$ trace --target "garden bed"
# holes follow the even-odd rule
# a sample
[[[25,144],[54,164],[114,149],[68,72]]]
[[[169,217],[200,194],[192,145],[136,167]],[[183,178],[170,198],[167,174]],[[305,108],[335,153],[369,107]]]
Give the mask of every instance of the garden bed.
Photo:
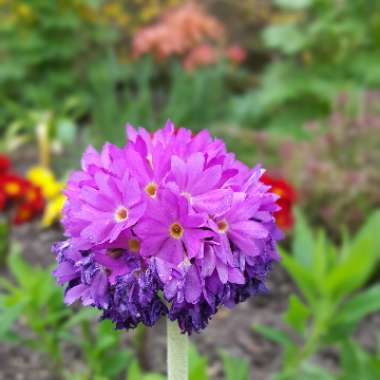
[[[222,379],[222,367],[218,355],[218,350],[225,350],[232,355],[249,360],[251,367],[251,379],[258,380],[267,380],[274,371],[279,368],[281,361],[281,348],[253,331],[252,326],[256,324],[264,324],[276,327],[283,327],[281,316],[286,309],[289,296],[296,288],[279,264],[270,275],[268,286],[270,290],[267,295],[259,295],[240,305],[232,312],[226,309],[219,312],[206,330],[199,334],[194,334],[192,338],[200,352],[208,357],[210,374],[217,380]],[[0,347],[0,365],[2,369],[0,375],[0,380],[55,380],[54,374],[47,369],[47,365],[40,353],[34,352],[25,348],[2,343]],[[23,225],[14,231],[14,237],[22,246],[25,257],[30,263],[47,267],[54,263],[54,255],[50,253],[50,245],[62,236],[60,229],[41,229],[37,223]],[[148,351],[146,369],[165,372],[165,324],[163,320],[155,328],[149,329],[148,340],[145,345]],[[373,349],[375,345],[375,336],[374,331],[380,330],[380,313],[376,313],[362,322],[356,336],[365,348]],[[335,368],[337,364],[337,355],[332,349],[321,354],[318,359],[325,367]],[[67,366],[74,368],[80,365],[79,359],[68,345],[67,354]],[[131,340],[127,332],[126,345]]]

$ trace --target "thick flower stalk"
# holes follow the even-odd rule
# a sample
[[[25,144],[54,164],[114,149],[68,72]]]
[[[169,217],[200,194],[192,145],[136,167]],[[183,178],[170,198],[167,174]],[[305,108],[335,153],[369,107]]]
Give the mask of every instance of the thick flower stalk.
[[[278,259],[275,243],[281,236],[273,214],[280,209],[276,202],[278,198],[261,180],[264,171],[260,166],[250,169],[227,151],[223,142],[212,138],[207,130],[194,134],[185,128],[178,129],[169,121],[163,129],[150,133],[142,128],[127,127],[128,142],[122,149],[107,143],[100,153],[90,146],[83,155],[82,169],[71,174],[65,192],[67,199],[63,209],[63,223],[67,240],[53,245],[59,263],[54,273],[59,283],[66,286],[65,301],[69,304],[79,300],[86,306],[95,306],[103,311],[103,318],[111,319],[119,329],[135,328],[140,322],[152,327],[162,315],[176,322],[183,333],[198,332],[206,327],[210,319],[222,306],[233,307],[256,293],[265,291],[265,278],[273,262]]]

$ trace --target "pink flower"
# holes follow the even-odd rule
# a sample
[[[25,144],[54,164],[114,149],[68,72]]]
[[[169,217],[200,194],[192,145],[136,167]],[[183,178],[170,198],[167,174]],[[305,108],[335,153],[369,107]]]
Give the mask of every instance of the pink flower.
[[[215,48],[207,44],[203,44],[196,47],[191,50],[185,58],[183,62],[183,65],[186,70],[191,71],[195,69],[200,66],[203,66],[215,64],[219,59],[219,55]]]
[[[247,53],[245,49],[238,45],[231,45],[226,51],[228,59],[233,63],[238,65],[245,61],[247,57]]]

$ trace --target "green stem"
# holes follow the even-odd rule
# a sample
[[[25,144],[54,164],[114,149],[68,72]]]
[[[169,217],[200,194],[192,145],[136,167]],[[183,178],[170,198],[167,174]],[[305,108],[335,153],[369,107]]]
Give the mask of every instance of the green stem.
[[[288,363],[287,364],[284,369],[284,379],[288,380],[292,379],[299,369],[305,360],[309,359],[310,357],[318,351],[321,342],[321,338],[325,332],[328,322],[331,317],[331,306],[324,304],[322,310],[324,310],[323,314],[316,317],[313,324],[312,328],[303,346],[298,350],[298,354],[293,357],[295,358]]]
[[[167,321],[167,360],[168,380],[188,380],[188,336],[185,334],[181,334],[181,333],[176,322],[171,322],[168,318]]]

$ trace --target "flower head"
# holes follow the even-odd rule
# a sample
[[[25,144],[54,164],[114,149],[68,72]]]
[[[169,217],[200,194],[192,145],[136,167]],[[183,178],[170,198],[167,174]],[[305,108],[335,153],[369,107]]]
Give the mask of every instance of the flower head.
[[[250,169],[227,152],[223,142],[212,138],[206,130],[195,135],[183,128],[178,129],[169,121],[163,129],[150,133],[142,128],[127,127],[128,143],[121,149],[107,143],[99,154],[90,146],[83,155],[82,169],[71,174],[65,192],[67,199],[63,211],[63,221],[67,240],[54,245],[53,250],[57,256],[58,265],[54,273],[59,283],[66,285],[65,302],[70,303],[79,300],[85,305],[90,305],[103,309],[103,317],[113,320],[118,328],[132,328],[142,323],[151,327],[162,315],[177,321],[183,332],[199,331],[207,326],[209,320],[222,306],[231,307],[255,294],[266,290],[264,282],[272,263],[278,259],[275,243],[282,236],[276,225],[274,214],[280,209],[276,202],[278,198],[261,179],[264,171],[260,166]]]
[[[64,186],[62,182],[58,182],[54,174],[50,169],[40,166],[34,166],[28,170],[27,177],[34,185],[40,188],[45,199],[46,203],[42,219],[42,224],[44,227],[48,227],[61,217],[61,212],[66,198],[62,192]]]
[[[295,190],[289,182],[282,178],[276,178],[272,177],[265,173],[262,177],[262,181],[267,185],[271,186],[271,191],[276,194],[280,197],[277,202],[281,209],[274,213],[278,226],[284,230],[288,230],[292,228],[294,224],[293,208],[295,203],[297,199],[297,195]]]
[[[43,210],[44,204],[41,188],[22,176],[11,171],[11,164],[9,159],[5,156],[0,156],[0,210],[1,210],[7,213],[12,223],[18,225],[30,221]]]

